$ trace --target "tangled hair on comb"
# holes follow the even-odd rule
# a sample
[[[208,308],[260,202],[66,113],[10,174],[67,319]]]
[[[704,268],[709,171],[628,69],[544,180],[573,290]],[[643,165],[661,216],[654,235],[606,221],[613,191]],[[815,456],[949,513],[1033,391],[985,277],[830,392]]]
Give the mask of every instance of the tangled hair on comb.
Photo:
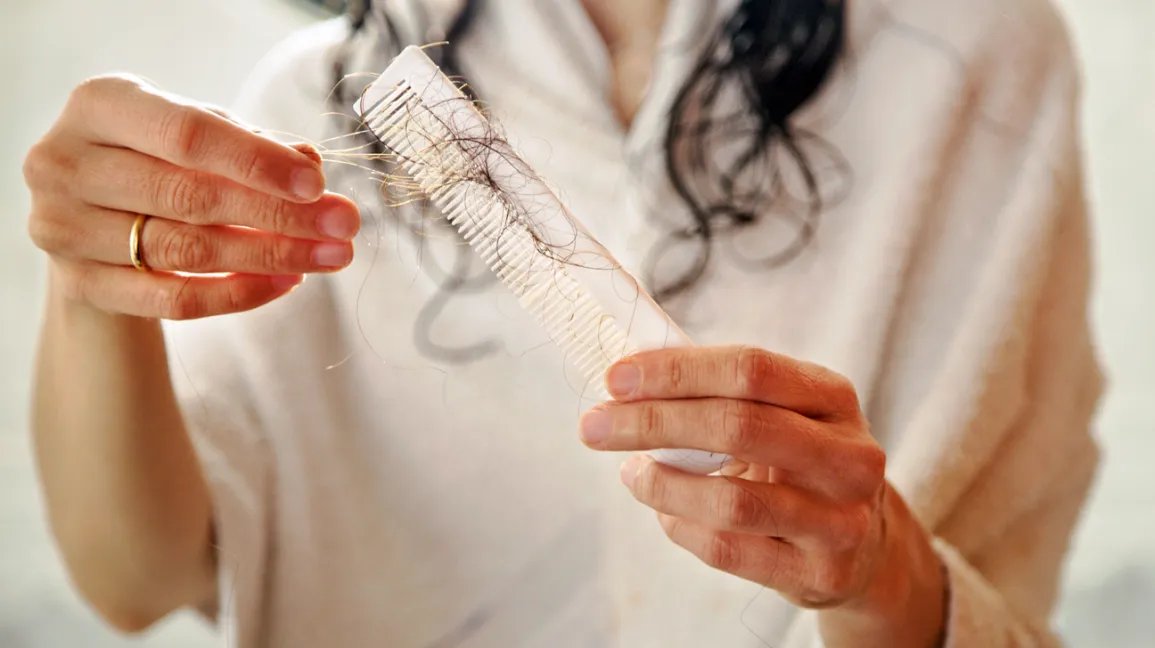
[[[780,219],[785,240],[745,240],[743,249],[764,249],[761,253],[737,260],[752,269],[777,267],[792,260],[813,237],[826,199],[810,155],[816,150],[831,160],[835,175],[849,175],[844,160],[816,135],[793,125],[792,118],[820,89],[844,51],[845,0],[742,0],[711,37],[671,106],[663,144],[667,180],[686,208],[679,224],[673,224],[648,257],[644,279],[659,302],[689,292],[710,267],[711,254],[721,233],[736,243],[744,228],[771,219]],[[387,60],[407,45],[386,9],[384,0],[350,0],[347,13],[352,31],[344,51],[335,58],[333,72],[337,90],[331,96],[334,109],[343,114],[357,97],[349,84],[340,83],[350,70],[354,40],[371,29],[382,35],[379,53]],[[491,275],[468,277],[470,248],[460,246],[451,270],[440,277],[439,291],[418,316],[415,341],[425,355],[448,361],[466,361],[493,350],[489,342],[465,349],[441,347],[430,338],[430,328],[451,294],[483,289],[495,281]],[[449,77],[462,77],[457,49],[487,0],[465,0],[444,34],[425,34],[426,40],[445,40],[447,44],[428,52]],[[660,261],[672,248],[690,246],[692,260],[671,272]],[[370,132],[357,134],[367,151],[386,153]],[[803,196],[790,193],[787,177],[800,178]],[[478,88],[466,86],[467,94]]]

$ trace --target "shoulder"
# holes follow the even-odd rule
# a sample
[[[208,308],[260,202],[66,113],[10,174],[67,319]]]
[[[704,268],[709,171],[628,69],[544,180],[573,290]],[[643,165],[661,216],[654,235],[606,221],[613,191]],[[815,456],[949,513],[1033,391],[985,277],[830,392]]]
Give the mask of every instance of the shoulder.
[[[1078,63],[1072,38],[1062,15],[1053,0],[940,0],[927,4],[943,6],[941,30],[964,20],[964,16],[969,16],[973,24],[967,41],[959,44],[968,55],[973,68],[992,75],[1011,76],[1021,82],[1042,76],[1049,80],[1073,82],[1078,77]]]
[[[899,0],[895,2],[880,0],[866,0],[874,9],[866,9],[867,15],[874,15],[884,27],[888,24],[920,31],[930,38],[937,38],[954,46],[960,55],[968,58],[981,56],[983,52],[993,49],[1009,49],[1039,56],[1070,58],[1070,38],[1062,15],[1053,0]]]
[[[1037,72],[1066,75],[1075,74],[1077,66],[1073,43],[1063,17],[1053,0],[934,0],[926,2],[903,0],[890,9],[896,21],[914,29],[922,29],[930,41],[937,40],[952,49],[961,62],[971,70],[994,73],[1000,70],[1014,74]]]
[[[1012,131],[1024,136],[1040,127],[1040,119],[1049,116],[1062,119],[1076,111],[1080,93],[1081,73],[1075,48],[1063,16],[1052,0],[864,0],[874,9],[865,9],[861,20],[873,22],[868,38],[883,36],[889,39],[900,39],[913,46],[907,52],[937,58],[944,62],[943,71],[953,79],[943,79],[967,97],[963,101],[974,102],[980,113]]]

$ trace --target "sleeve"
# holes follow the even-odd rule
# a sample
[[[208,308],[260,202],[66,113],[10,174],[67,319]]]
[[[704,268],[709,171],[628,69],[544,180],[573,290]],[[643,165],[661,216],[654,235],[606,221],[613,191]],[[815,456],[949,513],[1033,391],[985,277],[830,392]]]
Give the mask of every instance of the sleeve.
[[[186,428],[193,443],[212,499],[214,539],[217,563],[217,600],[200,611],[217,622],[230,635],[230,645],[252,645],[261,611],[269,545],[271,480],[273,475],[271,456],[255,404],[254,387],[243,370],[247,351],[235,341],[242,320],[226,317],[200,321],[165,323],[170,372]]]
[[[993,148],[968,150],[969,175],[957,174],[948,196],[939,196],[937,217],[955,224],[940,227],[923,258],[889,360],[892,371],[879,403],[881,423],[901,436],[891,455],[890,478],[935,538],[933,543],[949,575],[946,647],[1020,648],[1062,645],[1050,622],[1072,533],[1094,478],[1099,453],[1090,429],[1103,381],[1095,354],[1087,315],[1091,269],[1089,224],[1079,146],[1078,74],[1064,27],[1048,3],[1030,1],[1013,5],[1029,7],[1029,19],[990,38],[998,41],[974,87],[984,95],[979,119]],[[1005,154],[1008,140],[1021,155]]]
[[[218,622],[232,645],[260,645],[271,542],[273,488],[276,474],[274,455],[258,406],[260,385],[250,368],[260,365],[262,310],[189,322],[165,322],[170,371],[185,423],[195,448],[212,497],[218,570],[218,596],[214,606],[201,611]],[[297,140],[320,132],[318,123],[325,110],[329,51],[344,41],[345,27],[341,21],[330,21],[294,34],[262,59],[244,86],[234,111],[243,119],[275,135]]]
[[[946,646],[953,648],[967,646],[1002,647],[1055,646],[1062,645],[1047,623],[1056,601],[1063,562],[1098,463],[1098,450],[1089,432],[1102,382],[1088,331],[1086,309],[1089,271],[1085,211],[1079,195],[1059,194],[1055,196],[1060,212],[1047,270],[1024,337],[1010,344],[1025,347],[1021,367],[1022,400],[991,455],[994,459],[975,473],[955,506],[936,526],[935,546],[949,574],[950,600]]]

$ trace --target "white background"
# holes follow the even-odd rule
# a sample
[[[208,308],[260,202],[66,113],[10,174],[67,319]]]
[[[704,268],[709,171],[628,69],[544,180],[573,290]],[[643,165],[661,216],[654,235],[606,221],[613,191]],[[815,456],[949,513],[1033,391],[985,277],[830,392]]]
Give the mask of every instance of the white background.
[[[191,2],[144,0],[0,0],[0,648],[161,646],[183,648],[218,645],[211,633],[192,615],[178,615],[139,639],[123,639],[104,629],[70,590],[41,518],[27,434],[28,386],[43,277],[42,260],[23,234],[28,200],[19,171],[24,152],[50,124],[71,87],[86,76],[110,70],[129,70],[150,78],[173,92],[227,105],[255,60],[284,34],[318,17],[284,0],[198,0]],[[1108,461],[1076,543],[1059,620],[1074,646],[1147,648],[1155,633],[1155,372],[1155,3],[1150,0],[1058,0],[1068,14],[1083,57],[1087,77],[1086,134],[1097,219],[1098,278],[1094,314],[1112,383],[1098,422]]]

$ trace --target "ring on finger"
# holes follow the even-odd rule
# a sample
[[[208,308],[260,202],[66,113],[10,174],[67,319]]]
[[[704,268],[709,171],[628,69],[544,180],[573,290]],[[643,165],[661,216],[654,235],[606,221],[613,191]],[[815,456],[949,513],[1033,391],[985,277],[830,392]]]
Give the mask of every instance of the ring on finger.
[[[147,272],[148,268],[144,261],[142,254],[142,235],[143,227],[148,216],[144,214],[139,214],[136,218],[130,231],[129,242],[129,255],[132,266],[138,270]]]

